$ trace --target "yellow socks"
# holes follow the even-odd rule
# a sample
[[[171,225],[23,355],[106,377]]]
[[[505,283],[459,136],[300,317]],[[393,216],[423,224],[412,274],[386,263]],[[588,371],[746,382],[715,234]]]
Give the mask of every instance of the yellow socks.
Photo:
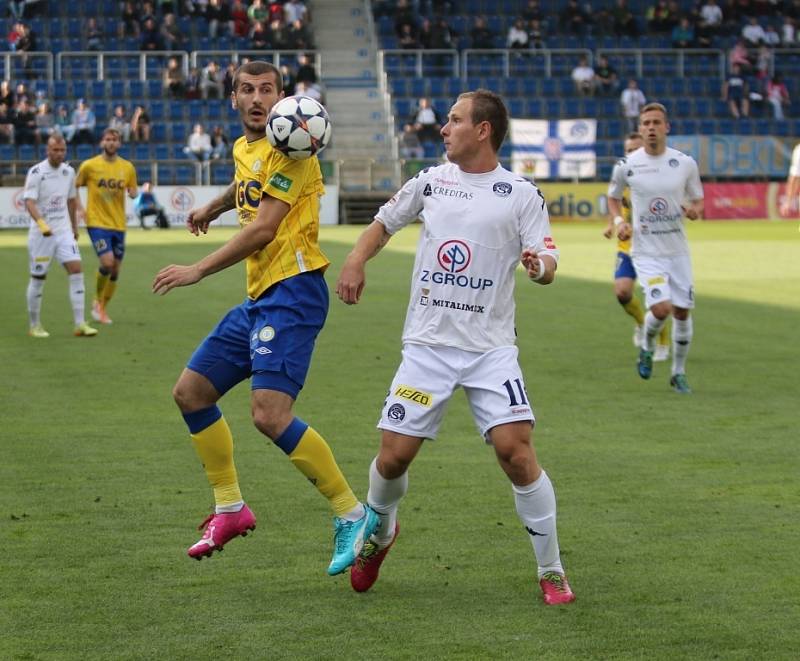
[[[104,293],[110,277],[110,272],[104,272],[99,268],[96,275],[96,284],[95,299],[102,304],[104,300]]]
[[[104,307],[105,307],[113,296],[116,290],[117,284],[117,279],[109,279],[105,286],[100,299]]]
[[[275,442],[288,456],[297,469],[305,475],[308,479],[329,502],[335,515],[340,517],[356,508],[360,504],[338,466],[330,448],[324,439],[312,428],[298,418],[294,418],[287,428]]]
[[[642,326],[644,322],[644,313],[642,307],[638,298],[634,295],[629,302],[623,305],[623,308],[627,314],[634,318],[638,326]]]
[[[209,481],[214,491],[215,502],[218,509],[236,506],[242,502],[235,465],[233,459],[233,441],[231,432],[219,408],[215,405],[206,409],[186,414],[183,416],[189,428],[195,449],[202,462]]]

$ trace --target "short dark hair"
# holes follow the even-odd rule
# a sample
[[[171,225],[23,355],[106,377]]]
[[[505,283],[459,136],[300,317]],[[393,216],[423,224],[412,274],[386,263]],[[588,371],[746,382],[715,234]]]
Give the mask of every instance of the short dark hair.
[[[642,134],[636,131],[634,131],[626,135],[625,140],[642,140],[643,138]]]
[[[508,132],[509,120],[507,108],[499,95],[486,89],[479,89],[474,91],[461,93],[456,100],[467,99],[472,99],[471,120],[473,124],[478,124],[484,121],[488,121],[492,129],[491,142],[494,151],[498,152]]]
[[[238,89],[241,74],[246,74],[256,76],[268,73],[272,73],[276,82],[277,89],[279,93],[283,91],[283,82],[281,73],[274,65],[265,61],[257,60],[252,60],[238,67],[234,75],[233,82],[233,90],[235,93]]]
[[[663,115],[665,120],[668,120],[668,113],[666,108],[663,104],[655,102],[651,102],[642,107],[639,114],[640,116],[646,112],[653,111],[660,111]]]

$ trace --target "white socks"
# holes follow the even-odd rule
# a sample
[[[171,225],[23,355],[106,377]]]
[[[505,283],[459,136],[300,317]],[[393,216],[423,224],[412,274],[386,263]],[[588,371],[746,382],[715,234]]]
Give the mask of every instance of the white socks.
[[[662,327],[666,323],[666,319],[658,319],[649,309],[645,316],[645,328],[644,349],[651,352],[654,351],[655,347],[656,339],[660,332]]]
[[[27,305],[29,317],[29,323],[31,327],[35,326],[40,324],[40,315],[43,291],[45,280],[31,277],[28,284],[27,291]]]
[[[369,476],[369,486],[367,502],[378,514],[380,521],[380,525],[377,531],[372,536],[379,546],[385,547],[392,541],[397,517],[397,510],[399,503],[407,492],[408,484],[408,472],[397,478],[389,480],[381,476],[377,468],[377,456],[370,465]]]
[[[673,344],[673,352],[672,375],[681,374],[685,374],[685,365],[693,334],[693,326],[692,317],[690,316],[685,320],[674,319],[673,324],[672,338]]]
[[[543,469],[539,478],[529,485],[521,487],[512,484],[517,512],[530,537],[538,565],[538,574],[540,578],[545,573],[550,571],[565,574],[561,564],[556,525],[556,501],[553,486]]]
[[[69,295],[74,318],[74,324],[77,326],[85,321],[84,313],[85,305],[85,291],[83,273],[68,274],[69,284]]]

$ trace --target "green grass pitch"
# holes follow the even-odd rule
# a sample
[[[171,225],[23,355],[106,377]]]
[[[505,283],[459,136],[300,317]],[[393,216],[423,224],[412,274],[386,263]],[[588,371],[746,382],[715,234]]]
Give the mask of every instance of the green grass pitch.
[[[331,545],[330,514],[323,499],[249,421],[249,388],[241,385],[221,401],[237,443],[237,461],[243,493],[259,518],[255,533],[200,564],[185,557],[212,498],[170,390],[193,349],[223,313],[244,298],[243,268],[237,267],[162,298],[150,294],[150,282],[160,266],[195,261],[232,233],[219,229],[198,240],[187,233],[132,230],[119,291],[109,310],[116,323],[93,338],[72,338],[65,274],[54,267],[45,289],[43,323],[52,336],[43,342],[27,338],[25,233],[0,233],[3,285],[0,289],[0,372],[3,378],[0,478],[0,659],[742,659],[796,659],[800,648],[800,480],[800,376],[800,236],[795,223],[707,223],[690,225],[697,295],[694,341],[687,365],[693,396],[679,396],[668,390],[669,366],[659,362],[649,383],[638,379],[630,323],[613,297],[610,280],[615,250],[596,224],[553,227],[562,255],[557,282],[548,288],[531,285],[519,272],[517,323],[523,368],[538,418],[535,440],[538,454],[557,488],[562,557],[579,600],[567,608],[542,605],[529,542],[516,517],[509,484],[474,428],[463,395],[454,398],[439,439],[425,448],[411,469],[409,493],[400,510],[403,532],[371,593],[352,593],[347,576],[325,576]],[[416,231],[408,228],[370,263],[363,303],[349,308],[334,299],[297,412],[325,435],[359,497],[366,496],[368,467],[379,442],[374,425],[399,355]],[[331,287],[360,228],[332,227],[322,231]],[[91,292],[96,261],[83,235],[81,245]]]

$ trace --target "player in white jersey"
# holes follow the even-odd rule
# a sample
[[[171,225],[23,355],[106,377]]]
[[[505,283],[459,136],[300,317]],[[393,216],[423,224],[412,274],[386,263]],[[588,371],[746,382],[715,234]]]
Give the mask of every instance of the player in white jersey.
[[[358,303],[365,284],[365,264],[403,227],[419,217],[423,222],[412,279],[411,296],[403,332],[402,361],[385,402],[378,427],[382,430],[381,450],[371,465],[368,502],[379,514],[382,526],[369,540],[351,571],[351,586],[358,591],[368,590],[377,579],[379,568],[398,533],[397,508],[408,487],[407,471],[425,439],[435,439],[448,402],[457,387],[465,390],[479,433],[493,445],[499,462],[512,483],[517,512],[530,537],[538,563],[538,577],[546,604],[568,603],[574,599],[561,564],[556,528],[556,502],[552,483],[539,465],[531,441],[534,418],[518,360],[514,323],[514,286],[516,265],[521,261],[531,279],[541,285],[553,282],[559,253],[550,235],[549,217],[543,196],[535,185],[499,166],[497,154],[508,129],[508,112],[499,96],[484,90],[459,95],[441,132],[449,163],[421,171],[381,208],[345,262],[337,284],[337,294],[346,304]]]
[[[800,198],[800,142],[793,149],[784,197],[780,207],[781,214],[786,217],[798,209],[798,202]]]
[[[53,135],[48,139],[46,147],[47,158],[30,169],[27,174],[23,196],[27,210],[34,222],[30,225],[28,243],[31,276],[27,289],[27,301],[29,320],[29,334],[35,338],[46,338],[50,335],[41,325],[40,314],[45,278],[54,257],[64,266],[68,274],[70,300],[74,318],[74,335],[81,337],[96,336],[97,330],[86,324],[84,314],[85,294],[80,255],[77,242],[78,234],[76,206],[75,170],[65,162],[66,146],[64,138],[59,135]]]
[[[651,377],[655,340],[669,315],[673,315],[673,358],[670,385],[678,393],[691,393],[684,369],[693,333],[690,311],[694,306],[693,282],[689,247],[683,217],[695,220],[703,215],[703,191],[697,164],[691,157],[666,146],[669,124],[666,109],[659,103],[650,103],[641,109],[639,129],[644,138],[644,146],[626,157],[625,167],[616,168],[608,192],[609,212],[615,216],[622,215],[622,197],[626,186],[631,190],[632,224],[625,222],[618,225],[618,239],[632,238],[631,256],[643,290],[648,311],[645,317],[645,342],[640,352],[637,369],[643,380]]]

